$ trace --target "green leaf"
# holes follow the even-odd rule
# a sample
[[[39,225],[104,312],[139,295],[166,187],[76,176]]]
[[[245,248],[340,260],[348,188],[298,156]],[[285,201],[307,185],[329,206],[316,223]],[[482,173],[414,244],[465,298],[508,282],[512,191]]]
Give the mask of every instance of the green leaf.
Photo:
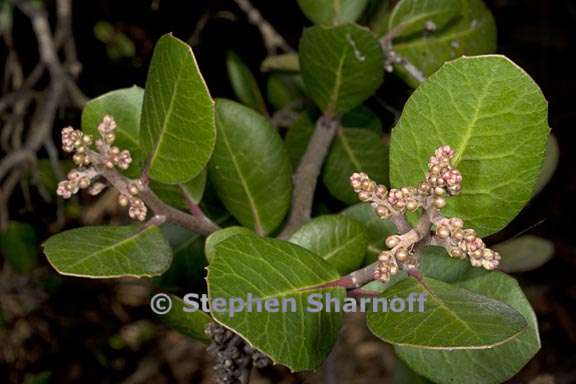
[[[21,273],[28,273],[37,265],[38,239],[34,227],[27,223],[10,221],[5,231],[0,233],[0,252],[15,270]]]
[[[298,3],[303,13],[312,21],[317,24],[332,25],[336,25],[355,21],[360,17],[368,2],[368,0],[298,0]]]
[[[211,319],[209,315],[199,310],[192,312],[186,312],[185,309],[183,300],[173,295],[170,295],[172,306],[170,310],[167,314],[160,316],[161,320],[168,326],[193,339],[207,343],[210,339],[205,332],[207,327],[211,323]]]
[[[457,152],[452,162],[463,174],[462,192],[459,196],[449,199],[445,214],[451,217],[460,217],[483,237],[498,231],[511,221],[532,196],[536,180],[542,164],[549,130],[547,122],[547,103],[540,89],[524,71],[505,57],[492,55],[461,59],[448,63],[415,91],[407,102],[398,124],[392,131],[390,153],[391,181],[393,186],[417,185],[424,179],[429,158],[438,146],[449,145]]]
[[[369,108],[364,105],[359,105],[342,116],[341,123],[343,127],[348,129],[353,128],[362,129],[366,129],[370,130],[379,135],[383,134],[382,133],[382,124],[378,116]]]
[[[405,39],[399,39],[394,42],[394,49],[399,55],[408,60],[428,76],[435,72],[446,62],[464,55],[469,56],[491,53],[496,51],[497,42],[496,37],[496,25],[493,16],[481,0],[461,0],[461,14],[450,23],[435,32]],[[414,87],[418,86],[417,82],[408,74],[402,66],[397,66],[397,70],[404,79]]]
[[[559,146],[557,140],[555,136],[551,134],[549,137],[545,155],[544,163],[537,181],[535,190],[534,194],[538,193],[546,186],[553,176],[555,172],[558,165],[560,153]]]
[[[450,257],[445,248],[439,247],[426,247],[423,254],[420,270],[424,276],[448,283],[454,283],[462,280],[473,268],[467,260],[461,260]]]
[[[369,24],[370,28],[377,37],[381,37],[385,35],[388,31],[389,20],[391,15],[392,9],[392,5],[390,0],[382,0],[376,2],[378,6],[376,10],[368,13],[371,16]]]
[[[247,304],[248,293],[252,295],[253,301],[266,298],[279,304],[278,309],[285,311],[276,313],[264,310],[260,311],[254,306],[252,311],[245,309],[232,315],[227,312],[212,312],[213,317],[220,323],[236,332],[251,344],[271,357],[275,362],[283,364],[295,371],[314,369],[322,363],[332,348],[342,321],[342,312],[310,311],[313,307],[309,306],[310,294],[320,294],[324,297],[329,293],[335,300],[344,300],[345,291],[341,288],[315,289],[302,290],[323,284],[338,278],[338,273],[326,261],[301,247],[287,242],[273,239],[265,239],[254,236],[236,235],[216,245],[216,253],[208,269],[208,288],[210,299],[221,298],[228,300],[232,298],[240,298]],[[289,301],[296,303],[294,309]]]
[[[377,39],[367,30],[354,24],[347,24],[338,27],[328,28],[318,26],[306,29],[300,43],[300,63],[304,84],[309,94],[319,107],[328,115],[340,115],[360,104],[374,93],[382,82],[384,61],[383,52]]]
[[[208,261],[210,263],[216,252],[216,246],[221,242],[233,236],[240,235],[256,235],[253,231],[247,228],[239,226],[234,226],[225,228],[215,232],[208,236],[205,243],[205,253]]]
[[[384,143],[379,135],[370,130],[362,129],[342,129],[337,134],[336,139],[332,145],[323,172],[323,181],[331,194],[342,202],[349,204],[357,203],[358,199],[349,182],[349,177],[355,172],[365,172],[375,181],[382,184],[388,184],[388,146]]]
[[[528,328],[517,337],[505,343],[489,349],[456,351],[441,351],[395,346],[396,354],[415,371],[437,383],[461,383],[496,384],[505,382],[517,373],[536,353],[540,347],[540,343],[536,318],[534,312],[515,279],[498,272],[488,272],[474,269],[458,286],[503,302],[515,309],[528,321]]]
[[[209,176],[215,187],[218,195],[226,207],[242,225],[254,229],[259,235],[265,235],[277,228],[284,218],[289,208],[292,188],[291,169],[287,153],[277,130],[273,128],[268,120],[256,112],[235,102],[219,99],[216,103],[216,117],[218,132],[217,144],[209,168]]]
[[[482,349],[494,347],[517,337],[528,326],[522,315],[509,306],[501,302],[443,282],[425,277],[422,282],[409,278],[401,281],[384,292],[387,298],[397,297],[404,300],[405,310],[398,312],[390,310],[386,312],[370,312],[367,319],[370,330],[378,337],[387,342],[397,345],[437,350]],[[427,294],[424,311],[420,312],[418,302],[414,303],[413,312],[409,311],[408,297],[412,294],[417,298],[419,294]]]
[[[105,115],[109,115],[113,117],[117,124],[117,128],[115,132],[116,138],[114,145],[120,148],[129,150],[133,160],[133,162],[125,173],[131,177],[136,177],[140,175],[144,166],[145,158],[145,154],[141,151],[139,142],[141,113],[144,94],[144,90],[136,86],[128,88],[115,90],[88,101],[82,112],[82,130],[86,133],[96,137],[100,135],[97,128]]]
[[[162,201],[174,207],[181,209],[187,209],[188,205],[185,196],[187,196],[193,203],[198,204],[202,199],[206,185],[207,173],[206,169],[203,169],[199,175],[184,183],[176,185],[159,183],[151,180],[150,187]]]
[[[53,267],[60,273],[64,275],[95,278],[109,278],[129,276],[136,277],[149,277],[161,274],[168,269],[172,260],[172,253],[170,247],[157,226],[151,226],[141,229],[131,226],[123,227],[85,227],[69,230],[53,236],[44,243],[44,251]]]
[[[500,269],[508,273],[515,273],[529,271],[540,267],[550,260],[554,254],[554,244],[547,240],[536,236],[526,235],[521,237],[506,241],[500,244],[496,244],[493,248],[502,254],[502,259]]]
[[[303,86],[301,78],[299,75],[292,75],[275,73],[269,76],[267,84],[267,94],[268,100],[273,107],[277,110],[293,105],[297,101],[303,98]]]
[[[216,134],[214,122],[214,105],[196,62],[191,47],[171,35],[164,35],[156,45],[148,74],[142,112],[140,142],[142,150],[149,155],[149,175],[151,179],[167,184],[183,183],[198,175],[208,162],[214,147]]]
[[[419,32],[424,32],[431,23],[434,27],[433,30],[441,30],[450,22],[460,15],[462,3],[461,0],[401,0],[395,7],[390,17],[389,24],[389,30],[395,30],[399,31],[396,37],[407,36]]]
[[[266,57],[261,66],[261,70],[264,72],[272,71],[295,72],[299,72],[300,70],[299,58],[297,53],[286,53],[288,54],[283,54],[271,56]]]
[[[290,237],[289,241],[311,251],[315,254],[320,256],[337,269],[339,273],[343,275],[357,269],[361,266],[364,259],[368,240],[368,236],[364,227],[356,221],[343,216],[335,215],[324,215],[316,218],[305,224]]]
[[[228,74],[234,93],[243,104],[263,114],[267,114],[265,102],[261,93],[257,82],[254,76],[244,61],[235,53],[230,51],[227,56],[226,62]]]
[[[360,204],[357,204],[342,211],[342,215],[349,217],[363,224],[367,231],[369,241],[366,249],[367,255],[365,263],[369,264],[375,261],[380,253],[387,248],[385,244],[386,238],[391,235],[397,233],[397,229],[391,221],[378,217],[372,207],[367,203]]]

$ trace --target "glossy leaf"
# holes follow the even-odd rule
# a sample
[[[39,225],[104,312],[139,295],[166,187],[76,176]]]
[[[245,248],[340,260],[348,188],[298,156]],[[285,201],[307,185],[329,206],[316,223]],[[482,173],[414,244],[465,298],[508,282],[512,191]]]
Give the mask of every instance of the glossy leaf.
[[[133,160],[133,162],[125,173],[132,177],[139,176],[143,168],[145,160],[145,154],[142,153],[139,142],[140,126],[140,122],[144,92],[141,88],[134,86],[134,87],[116,90],[102,95],[89,101],[84,108],[82,112],[82,130],[96,138],[100,135],[97,128],[105,115],[109,115],[113,117],[117,124],[117,128],[115,132],[116,138],[114,145],[120,148],[129,150]]]
[[[489,349],[456,351],[441,351],[395,346],[396,354],[416,372],[438,383],[460,383],[497,384],[505,382],[518,372],[536,353],[540,347],[540,342],[537,327],[537,321],[533,310],[518,284],[514,279],[499,272],[490,272],[474,269],[464,276],[462,281],[457,286],[505,303],[520,313],[528,321],[528,328],[518,336],[507,342]]]
[[[339,273],[343,275],[357,269],[361,266],[364,259],[368,240],[367,231],[361,224],[354,220],[344,216],[332,215],[325,215],[313,219],[305,224],[290,237],[289,241],[309,250],[327,261],[337,269]]]
[[[338,133],[327,158],[323,173],[323,182],[334,197],[348,204],[353,204],[359,201],[350,184],[349,177],[355,172],[366,172],[373,180],[383,184],[388,184],[388,146],[384,143],[379,135],[370,130],[364,129],[342,129]]]
[[[298,0],[298,3],[304,14],[312,21],[317,24],[332,25],[336,25],[349,22],[354,22],[362,13],[368,2],[368,0]]]
[[[245,301],[249,293],[253,299],[276,299],[279,305],[277,314],[270,311],[244,310],[232,315],[228,312],[212,312],[214,318],[243,337],[251,344],[271,357],[275,362],[283,364],[295,371],[314,369],[322,363],[330,351],[336,339],[342,320],[342,312],[309,311],[309,298],[311,294],[329,295],[337,300],[342,300],[345,294],[343,288],[314,289],[302,290],[339,278],[336,270],[321,258],[298,246],[284,241],[241,235],[236,235],[216,245],[216,253],[208,269],[208,291],[211,299],[218,298],[241,298]],[[281,312],[283,300],[294,300],[295,306],[287,304]]]
[[[397,230],[393,223],[388,220],[382,219],[377,216],[373,208],[367,203],[363,203],[354,205],[342,211],[342,215],[349,217],[359,222],[366,228],[369,240],[366,249],[367,255],[365,263],[368,264],[374,262],[382,251],[386,249],[385,241],[388,236],[397,233]]]
[[[233,236],[240,235],[251,235],[255,236],[255,233],[251,230],[247,228],[238,226],[234,226],[225,228],[215,232],[208,236],[205,243],[205,252],[208,262],[210,262],[214,256],[216,252],[216,246],[221,242]]]
[[[487,9],[482,0],[461,0],[461,13],[451,22],[444,27],[432,33],[418,35],[405,39],[397,39],[394,43],[394,50],[401,56],[405,58],[428,76],[435,72],[446,62],[460,57],[464,55],[470,56],[496,52],[496,25],[491,12]],[[402,66],[395,67],[406,81],[414,87],[419,86],[417,82],[406,72]]]
[[[389,31],[394,29],[398,31],[395,37],[406,36],[419,32],[423,32],[433,26],[433,30],[441,30],[450,22],[457,18],[462,11],[461,8],[462,4],[461,0],[401,0],[395,7],[391,15],[389,22]]]
[[[328,28],[318,26],[306,29],[300,43],[300,63],[304,84],[309,94],[319,107],[328,115],[340,115],[360,104],[375,92],[382,82],[384,61],[382,50],[378,41],[369,31],[356,25],[347,24],[338,27]]]
[[[246,64],[238,55],[231,51],[227,56],[226,62],[228,73],[233,90],[238,99],[245,105],[263,114],[267,114],[266,106],[257,82],[254,76]]]
[[[4,256],[5,260],[17,271],[21,273],[28,273],[37,265],[38,241],[34,227],[27,223],[14,221],[10,221],[5,231],[0,231],[0,254]]]
[[[284,218],[289,208],[292,188],[291,169],[288,157],[278,133],[264,117],[251,109],[231,101],[220,99],[216,105],[216,118],[218,130],[217,144],[209,168],[209,175],[221,200],[226,207],[242,225],[253,229],[259,234],[267,234],[277,228]]]
[[[157,43],[149,70],[144,98],[141,123],[140,142],[142,150],[149,155],[149,175],[151,179],[167,184],[183,183],[198,175],[207,164],[214,147],[216,132],[214,121],[214,105],[196,62],[191,47],[171,35],[164,35]]]
[[[85,227],[69,230],[53,236],[44,243],[44,251],[53,267],[61,274],[75,276],[95,278],[109,278],[129,276],[136,277],[149,277],[161,274],[168,269],[172,260],[172,251],[157,226],[152,226],[142,229],[131,226],[124,227]]]
[[[493,248],[501,253],[502,259],[500,269],[508,273],[515,273],[529,271],[540,267],[550,260],[554,254],[554,244],[548,240],[536,236],[528,235],[527,235],[496,244]]]
[[[425,277],[421,283],[410,277],[401,281],[384,292],[385,296],[389,298],[397,297],[405,300],[405,311],[394,312],[391,308],[386,312],[369,312],[368,317],[368,326],[373,333],[384,341],[397,345],[424,349],[443,350],[467,349],[467,350],[491,348],[504,343],[520,335],[526,329],[527,324],[523,316],[511,307],[501,302],[443,282]],[[421,294],[427,294],[423,312],[419,312],[417,302],[410,313],[408,299],[411,294],[417,297]]]
[[[543,160],[549,130],[547,122],[547,103],[540,89],[524,71],[505,57],[493,55],[461,59],[448,63],[415,91],[406,104],[404,111],[396,127],[392,131],[390,154],[391,180],[393,186],[417,185],[424,179],[429,158],[438,146],[449,145],[457,152],[452,162],[463,174],[462,192],[459,196],[449,199],[445,214],[450,217],[462,217],[468,226],[476,229],[482,237],[501,229],[513,219],[531,197]]]
[[[287,131],[284,142],[293,168],[297,167],[306,150],[315,128],[315,122],[317,118],[315,111],[303,111],[295,122]]]
[[[193,339],[207,343],[211,340],[210,339],[205,332],[208,326],[211,322],[210,316],[200,310],[192,312],[188,312],[183,309],[185,309],[183,300],[176,296],[170,295],[172,306],[168,313],[160,316],[161,320],[169,327]]]

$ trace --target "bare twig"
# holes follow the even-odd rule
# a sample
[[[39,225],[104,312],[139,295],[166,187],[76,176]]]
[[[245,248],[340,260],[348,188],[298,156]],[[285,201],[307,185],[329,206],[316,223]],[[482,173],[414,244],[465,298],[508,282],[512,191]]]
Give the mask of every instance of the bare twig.
[[[415,80],[420,83],[426,80],[426,77],[423,72],[407,59],[399,55],[393,48],[390,36],[386,35],[381,41],[381,45],[385,55],[387,59],[386,58],[385,68],[388,72],[392,72],[394,69],[394,65],[398,65],[403,67],[410,76]]]
[[[156,215],[165,216],[168,222],[172,222],[201,235],[208,235],[220,229],[217,225],[210,221],[202,218],[196,217],[181,211],[166,204],[147,186],[141,191],[139,195],[147,206],[153,210]],[[127,194],[129,180],[116,171],[107,169],[99,169],[99,173],[111,183],[113,187],[117,189],[120,193]]]
[[[274,28],[267,20],[263,18],[259,10],[254,7],[249,0],[234,0],[235,2],[247,16],[250,23],[257,27],[260,32],[269,55],[275,54],[279,48],[287,53],[293,53],[294,51],[285,40]]]
[[[321,168],[327,154],[332,141],[340,124],[340,120],[322,117],[317,121],[314,133],[308,144],[307,149],[294,175],[294,187],[292,199],[292,206],[288,222],[278,238],[283,239],[287,238],[306,221],[310,219],[313,202],[313,198]]]

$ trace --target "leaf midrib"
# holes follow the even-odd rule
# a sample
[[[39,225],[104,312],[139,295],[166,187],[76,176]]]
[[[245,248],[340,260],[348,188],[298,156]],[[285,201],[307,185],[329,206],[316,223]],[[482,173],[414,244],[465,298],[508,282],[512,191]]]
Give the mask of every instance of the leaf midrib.
[[[68,265],[68,268],[73,268],[80,264],[85,262],[88,260],[100,255],[101,254],[119,247],[124,244],[134,240],[135,239],[140,236],[152,229],[153,227],[148,228],[141,231],[138,231],[134,234],[118,242],[106,247],[100,249],[95,252],[88,255],[73,263]]]
[[[260,235],[264,235],[264,231],[260,217],[259,211],[254,198],[240,167],[230,145],[224,128],[220,130],[221,136],[228,151],[230,155],[231,161],[235,169],[241,184],[246,194],[250,208],[253,214],[255,228],[255,232]],[[217,113],[216,118],[218,121],[220,126],[225,127]]]
[[[172,91],[168,108],[165,112],[164,119],[160,131],[158,135],[158,139],[156,142],[151,155],[149,163],[151,167],[154,162],[158,156],[159,149],[165,135],[170,117],[173,111],[174,106],[177,92],[179,88],[181,78],[184,71],[185,64],[179,65],[178,73],[176,77],[175,85]]]

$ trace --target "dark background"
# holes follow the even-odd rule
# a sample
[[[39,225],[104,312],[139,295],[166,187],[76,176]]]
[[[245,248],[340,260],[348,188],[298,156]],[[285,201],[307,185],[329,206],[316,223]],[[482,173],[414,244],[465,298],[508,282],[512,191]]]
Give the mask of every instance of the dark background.
[[[550,104],[550,125],[560,144],[560,165],[551,182],[506,230],[490,239],[490,243],[528,232],[553,240],[556,251],[554,258],[541,269],[516,275],[538,315],[542,342],[542,350],[512,382],[576,383],[576,247],[574,198],[576,190],[575,167],[576,153],[572,133],[576,119],[575,101],[576,61],[572,53],[576,46],[576,0],[485,0],[495,15],[498,28],[499,53],[506,55],[526,70],[542,88]],[[0,382],[21,382],[26,374],[51,372],[52,382],[115,383],[131,378],[126,382],[200,382],[210,375],[209,361],[201,345],[192,343],[150,321],[142,288],[138,284],[95,281],[55,276],[42,257],[41,266],[32,277],[22,277],[22,290],[35,304],[30,312],[24,311],[20,321],[7,325],[0,335]],[[248,23],[245,16],[231,0],[162,1],[108,0],[76,0],[74,4],[74,31],[79,59],[83,66],[78,85],[88,97],[93,97],[111,90],[136,84],[143,87],[154,43],[162,34],[170,32],[194,45],[195,54],[213,96],[233,98],[225,66],[226,51],[233,49],[251,66],[265,90],[265,77],[257,71],[266,54],[258,30]],[[390,352],[354,323],[359,320],[352,318],[330,368],[338,373],[340,382],[388,382],[390,375]],[[292,47],[296,47],[304,26],[310,24],[298,9],[296,1],[254,0],[254,4],[285,38]],[[94,24],[104,19],[133,41],[136,49],[134,57],[111,61],[104,44],[94,36]],[[26,18],[16,15],[16,45],[26,68],[31,69],[38,60],[35,40]],[[388,76],[379,95],[400,111],[411,90],[392,76]],[[294,376],[282,369],[268,369],[258,374],[257,382],[320,382],[322,373]],[[15,218],[36,223],[43,239],[50,235],[41,214],[16,211]],[[79,124],[79,111],[69,110],[58,115],[62,124]],[[393,115],[377,109],[388,129],[393,123]],[[139,381],[134,372],[147,373],[146,369],[154,372]],[[205,27],[197,31],[199,20],[208,17]],[[0,58],[4,58],[4,47],[0,46]]]

